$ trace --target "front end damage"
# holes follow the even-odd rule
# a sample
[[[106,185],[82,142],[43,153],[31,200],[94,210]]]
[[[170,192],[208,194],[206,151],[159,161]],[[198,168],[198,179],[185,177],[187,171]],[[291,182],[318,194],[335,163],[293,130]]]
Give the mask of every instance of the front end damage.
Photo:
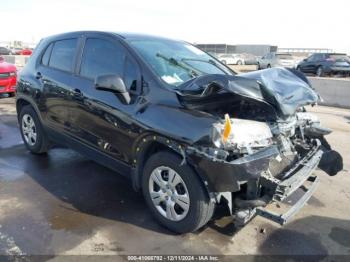
[[[302,100],[303,95],[299,89],[296,95],[298,99],[290,96],[291,92],[286,97],[279,91],[279,97],[272,97],[274,91],[265,87],[263,81],[258,82],[260,93],[256,92],[253,101],[249,100],[254,96],[243,95],[236,90],[232,84],[230,88],[222,88],[230,91],[227,96],[234,94],[231,101],[239,102],[240,107],[234,106],[213,108],[207,98],[200,106],[198,102],[202,101],[192,93],[183,100],[190,106],[211,113],[217,112],[221,120],[214,124],[211,136],[212,146],[201,143],[187,147],[186,152],[186,158],[203,178],[216,203],[225,203],[228,207],[231,215],[235,217],[235,225],[240,226],[245,224],[256,215],[262,216],[281,224],[285,223],[304,206],[315,190],[319,180],[312,172],[318,167],[330,175],[335,175],[343,168],[342,157],[335,151],[331,149],[324,136],[332,132],[329,129],[322,127],[317,117],[305,111],[304,105],[315,103],[317,97],[309,86],[307,91],[307,100]],[[283,202],[297,190],[301,190],[304,194],[284,213],[272,211],[268,208],[272,202]],[[203,90],[218,89],[226,85],[213,81],[215,87],[207,85]],[[224,108],[229,113],[236,116],[230,117],[226,114],[222,114]],[[299,76],[295,76],[297,83],[301,83]],[[280,78],[278,83],[280,88],[283,83]],[[265,108],[267,103],[271,106],[270,110]],[[284,104],[280,104],[286,99],[290,102]],[[310,85],[303,80],[303,85]],[[260,101],[260,106],[254,103]],[[226,106],[228,101],[224,101]]]

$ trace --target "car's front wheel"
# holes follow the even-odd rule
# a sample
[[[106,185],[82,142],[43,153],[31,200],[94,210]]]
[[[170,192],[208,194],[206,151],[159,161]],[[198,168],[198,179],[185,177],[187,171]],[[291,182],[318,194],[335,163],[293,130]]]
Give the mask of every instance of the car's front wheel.
[[[238,60],[237,63],[237,65],[242,65],[243,64],[241,60]]]
[[[20,112],[19,121],[21,134],[25,145],[32,153],[39,154],[47,152],[49,143],[48,138],[47,138],[40,121],[34,109],[29,105],[23,107]]]
[[[213,214],[215,203],[210,200],[206,191],[203,185],[196,174],[188,164],[181,164],[182,161],[180,157],[170,152],[159,152],[152,156],[148,160],[144,169],[142,185],[143,193],[146,201],[153,215],[160,223],[174,232],[181,233],[193,232],[203,226],[209,221]]]

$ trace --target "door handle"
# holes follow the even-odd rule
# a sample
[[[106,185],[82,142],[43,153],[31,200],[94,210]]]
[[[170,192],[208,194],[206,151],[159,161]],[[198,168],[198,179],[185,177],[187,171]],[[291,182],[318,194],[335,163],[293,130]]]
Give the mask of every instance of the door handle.
[[[39,72],[37,72],[36,75],[36,79],[41,79],[42,78],[42,74]]]

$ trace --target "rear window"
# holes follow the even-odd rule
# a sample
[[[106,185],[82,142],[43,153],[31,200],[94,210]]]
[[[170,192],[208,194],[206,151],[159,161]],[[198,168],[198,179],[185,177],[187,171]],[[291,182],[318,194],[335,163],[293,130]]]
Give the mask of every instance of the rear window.
[[[47,48],[45,51],[44,55],[42,57],[42,64],[46,66],[50,65],[49,64],[49,61],[53,45],[52,42]]]
[[[65,71],[70,72],[73,70],[74,57],[77,45],[77,39],[69,39],[65,40],[61,40],[54,43],[49,61],[49,66],[58,69]]]
[[[276,54],[276,56],[280,59],[293,59],[293,56],[290,54]]]

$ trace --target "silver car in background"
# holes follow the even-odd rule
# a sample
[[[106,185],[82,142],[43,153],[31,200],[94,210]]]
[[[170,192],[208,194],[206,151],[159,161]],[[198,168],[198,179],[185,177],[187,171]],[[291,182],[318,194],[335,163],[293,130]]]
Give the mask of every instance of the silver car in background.
[[[281,53],[271,52],[260,58],[257,64],[257,66],[258,70],[267,68],[276,67],[295,68],[296,64],[294,57],[291,54],[287,53]]]
[[[241,55],[237,54],[223,54],[219,56],[219,60],[224,64],[231,65],[241,65],[245,64],[244,58]]]

